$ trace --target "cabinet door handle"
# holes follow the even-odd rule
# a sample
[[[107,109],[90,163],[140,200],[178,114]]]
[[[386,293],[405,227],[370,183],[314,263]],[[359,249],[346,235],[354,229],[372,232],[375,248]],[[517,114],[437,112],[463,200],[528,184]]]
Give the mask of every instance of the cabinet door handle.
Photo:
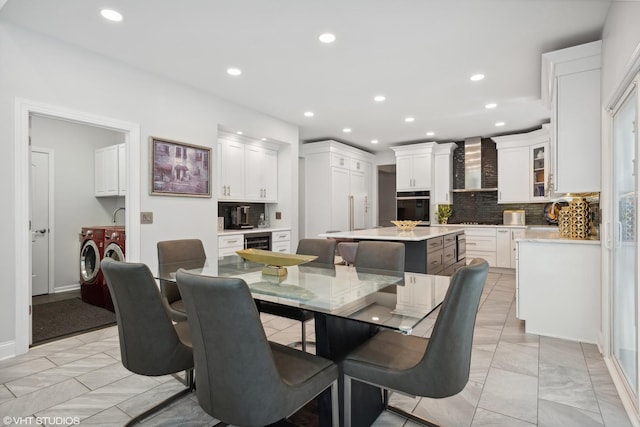
[[[506,233],[509,231],[507,230],[498,230],[499,233]]]

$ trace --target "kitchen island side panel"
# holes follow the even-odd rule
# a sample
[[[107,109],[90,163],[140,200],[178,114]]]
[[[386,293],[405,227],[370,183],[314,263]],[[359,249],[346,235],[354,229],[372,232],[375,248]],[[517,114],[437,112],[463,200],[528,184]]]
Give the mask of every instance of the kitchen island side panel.
[[[520,240],[518,244],[517,276],[518,286],[516,297],[519,308],[519,318],[524,320],[526,332],[540,335],[590,343],[597,343],[601,324],[600,246],[579,241],[558,243],[530,240]]]

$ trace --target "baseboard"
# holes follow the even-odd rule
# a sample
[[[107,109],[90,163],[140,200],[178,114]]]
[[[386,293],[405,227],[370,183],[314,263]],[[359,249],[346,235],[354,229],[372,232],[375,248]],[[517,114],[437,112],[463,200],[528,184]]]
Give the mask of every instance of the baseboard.
[[[54,290],[54,293],[59,293],[77,290],[80,289],[80,284],[73,284],[69,285],[56,287]]]
[[[9,342],[0,343],[0,360],[11,358],[16,356],[16,350],[15,341],[7,341]]]
[[[634,403],[633,398],[627,391],[624,382],[614,364],[609,357],[605,357],[604,360],[622,403],[631,423],[635,427],[640,427],[640,415]]]

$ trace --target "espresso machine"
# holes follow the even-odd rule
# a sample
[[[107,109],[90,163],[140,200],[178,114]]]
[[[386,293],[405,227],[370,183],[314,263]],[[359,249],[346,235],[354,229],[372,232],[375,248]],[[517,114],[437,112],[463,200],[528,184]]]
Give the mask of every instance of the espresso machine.
[[[249,224],[249,212],[250,206],[243,205],[245,206],[240,206],[236,207],[232,214],[232,228],[239,229],[250,229],[254,226]]]

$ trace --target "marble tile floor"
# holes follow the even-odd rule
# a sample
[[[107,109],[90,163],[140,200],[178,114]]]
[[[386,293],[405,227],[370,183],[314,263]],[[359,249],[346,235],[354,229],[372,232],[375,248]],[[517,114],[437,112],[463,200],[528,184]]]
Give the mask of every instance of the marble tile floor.
[[[391,397],[393,404],[427,418],[444,427],[511,426],[515,427],[540,426],[550,427],[595,426],[625,427],[631,426],[603,360],[595,345],[567,341],[526,334],[522,322],[515,318],[515,277],[508,270],[491,271],[482,297],[475,330],[470,380],[466,388],[458,395],[446,399],[412,398],[396,394]],[[27,354],[0,362],[0,413],[6,426],[9,417],[79,417],[81,425],[100,426],[122,426],[132,417],[184,387],[171,376],[153,378],[132,374],[121,366],[116,326],[33,347]],[[218,422],[202,411],[193,393],[142,423],[151,426],[211,426]],[[265,331],[271,340],[287,344],[299,340],[300,326],[298,322],[263,314]],[[376,421],[375,427],[416,426],[411,422],[385,411]],[[433,313],[414,330],[414,334],[429,337],[437,313]],[[307,328],[310,340],[314,340],[311,323]]]

